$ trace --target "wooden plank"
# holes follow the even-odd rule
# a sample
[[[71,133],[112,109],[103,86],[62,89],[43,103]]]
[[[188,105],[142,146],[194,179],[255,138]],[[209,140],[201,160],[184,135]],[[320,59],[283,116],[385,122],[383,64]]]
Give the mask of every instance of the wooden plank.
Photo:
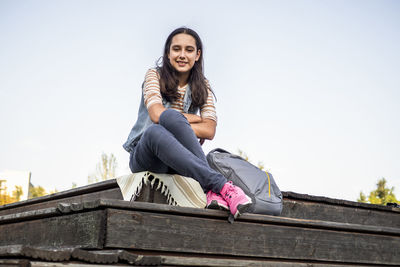
[[[27,247],[25,245],[22,251],[22,255],[29,258],[46,260],[47,261],[66,261],[70,259],[72,251],[72,249],[66,248],[53,248],[31,247]]]
[[[106,267],[104,266],[110,267],[114,267],[129,266],[131,265],[120,264],[116,265],[112,265],[108,264],[107,265],[101,264],[87,264],[80,262],[64,262],[60,263],[54,262],[31,261],[29,266],[32,267]]]
[[[99,191],[93,192],[87,192],[83,191],[82,194],[74,195],[70,196],[70,194],[60,195],[53,199],[52,195],[48,196],[44,199],[39,198],[26,201],[20,202],[15,203],[4,206],[0,206],[0,216],[14,213],[18,213],[26,211],[33,210],[48,208],[57,206],[58,203],[76,203],[86,201],[93,201],[99,199],[115,199],[122,200],[123,198],[120,190],[117,186],[117,188],[107,189]]]
[[[57,208],[51,207],[52,208],[48,208],[36,210],[32,210],[18,213],[14,213],[0,216],[0,224],[2,224],[21,221],[23,220],[34,219],[50,217],[60,214],[59,210]]]
[[[0,266],[5,267],[29,267],[31,266],[29,260],[23,259],[0,259]]]
[[[308,202],[315,202],[328,204],[333,205],[346,206],[356,208],[361,208],[387,211],[392,212],[400,213],[400,208],[396,208],[382,205],[371,204],[339,199],[335,199],[322,196],[316,196],[305,194],[301,194],[293,192],[285,191],[281,191],[285,201],[286,200],[292,200]]]
[[[313,220],[317,220],[337,222],[356,224],[395,227],[400,228],[400,213],[388,211],[388,210],[357,208],[346,206],[326,204],[314,202],[306,202],[290,200],[286,200],[285,199],[281,216],[284,217]]]
[[[365,265],[355,264],[357,265],[349,264],[322,263],[308,262],[300,262],[290,261],[272,260],[237,258],[213,258],[207,257],[171,256],[167,256],[161,255],[161,262],[162,266],[199,266],[222,267],[249,267],[247,266],[258,267],[270,266],[277,267],[349,267],[353,266],[362,267],[381,266],[379,265]]]
[[[91,251],[80,249],[74,249],[72,253],[72,257],[86,262],[95,263],[100,263],[104,264],[117,263],[119,259],[119,253],[121,253],[117,250],[105,250]]]
[[[22,251],[24,247],[23,245],[8,245],[6,246],[0,246],[0,257],[11,257],[20,256],[22,255]]]
[[[22,201],[17,202],[0,206],[0,215],[10,214],[11,213],[25,211],[33,208],[34,209],[44,208],[54,206],[54,203],[65,202],[81,202],[87,200],[93,200],[101,198],[119,199],[123,199],[121,192],[115,179],[109,180],[72,189],[45,196]]]
[[[323,221],[298,219],[274,216],[254,214],[246,213],[239,218],[239,221],[269,224],[274,224],[313,228],[344,231],[387,235],[400,236],[400,229],[391,227],[352,224]],[[173,206],[152,203],[130,202],[114,200],[100,200],[98,203],[99,207],[110,208],[116,208],[130,210],[152,212],[181,215],[203,218],[216,218],[224,220],[228,218],[228,212],[224,211]]]
[[[98,248],[103,248],[105,228],[105,210],[96,210],[83,213],[71,214],[66,215],[20,222],[0,225],[0,246],[16,245],[21,244],[26,246],[69,247]]]
[[[30,247],[23,245],[9,245],[7,246],[0,246],[0,258],[8,257],[21,258],[26,258],[24,257],[31,258],[40,259],[50,261],[64,261],[69,260],[73,249],[57,248]]]
[[[229,224],[222,220],[206,218],[197,218],[156,213],[109,209],[107,223],[107,235],[105,246],[109,248],[131,248],[147,250],[167,251],[185,253],[199,253],[219,255],[229,255],[299,260],[330,261],[329,262],[400,265],[400,238],[391,236],[365,234],[307,228],[301,227],[272,224],[251,223],[238,221],[233,224]]]

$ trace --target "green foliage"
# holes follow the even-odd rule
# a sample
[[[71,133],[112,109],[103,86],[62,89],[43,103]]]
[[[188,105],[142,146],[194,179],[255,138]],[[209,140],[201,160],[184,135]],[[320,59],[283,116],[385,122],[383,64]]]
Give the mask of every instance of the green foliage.
[[[29,198],[34,198],[43,196],[47,195],[46,191],[45,190],[42,186],[31,186],[29,189]]]
[[[20,201],[20,199],[23,194],[22,186],[15,186],[15,190],[12,192],[12,196],[16,201]]]
[[[366,203],[368,202],[372,204],[386,205],[388,203],[397,203],[398,201],[395,196],[393,192],[394,191],[394,187],[388,188],[387,186],[387,182],[385,178],[381,178],[376,184],[377,188],[375,190],[371,191],[367,199],[366,195],[362,192],[361,191],[359,197],[356,201]]]
[[[11,193],[11,195],[7,193],[7,188],[5,185],[5,180],[0,180],[0,205],[3,205],[13,203],[19,201],[20,201],[21,197],[23,194],[22,186],[15,186],[15,191],[14,189]]]
[[[357,200],[358,202],[367,203],[367,200],[365,194],[362,192],[360,192],[359,197]]]
[[[88,184],[92,183],[102,181],[116,177],[115,176],[116,169],[117,167],[117,163],[116,158],[112,153],[108,156],[107,154],[103,153],[102,153],[100,161],[97,165],[96,172],[93,174],[88,176]]]

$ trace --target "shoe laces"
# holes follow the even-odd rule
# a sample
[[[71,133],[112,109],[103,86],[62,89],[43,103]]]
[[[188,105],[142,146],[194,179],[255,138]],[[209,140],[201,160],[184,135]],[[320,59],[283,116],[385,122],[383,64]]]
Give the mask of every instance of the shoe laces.
[[[236,186],[233,185],[232,182],[229,182],[228,181],[229,185],[225,193],[225,195],[231,197],[235,197],[239,195],[238,190],[237,191]]]

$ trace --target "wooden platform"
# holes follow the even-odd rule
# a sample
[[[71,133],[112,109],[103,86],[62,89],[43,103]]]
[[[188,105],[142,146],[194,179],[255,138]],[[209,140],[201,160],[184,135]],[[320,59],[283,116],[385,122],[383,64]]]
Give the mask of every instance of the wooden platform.
[[[400,209],[306,195],[284,192],[284,207],[282,216],[278,217],[264,215],[246,214],[232,224],[227,223],[228,212],[212,210],[179,207],[150,202],[165,202],[165,197],[145,186],[137,202],[124,202],[115,180],[104,182],[0,207],[0,266],[82,266],[94,264],[119,265],[204,266],[384,266],[400,266]]]

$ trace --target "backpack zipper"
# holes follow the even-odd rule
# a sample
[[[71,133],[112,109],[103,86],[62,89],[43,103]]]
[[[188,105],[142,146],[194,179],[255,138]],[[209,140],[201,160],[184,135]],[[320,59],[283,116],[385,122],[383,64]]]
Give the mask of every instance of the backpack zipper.
[[[267,174],[268,180],[268,189],[269,197],[271,197],[270,184],[270,179],[269,175],[267,171],[264,172]]]

